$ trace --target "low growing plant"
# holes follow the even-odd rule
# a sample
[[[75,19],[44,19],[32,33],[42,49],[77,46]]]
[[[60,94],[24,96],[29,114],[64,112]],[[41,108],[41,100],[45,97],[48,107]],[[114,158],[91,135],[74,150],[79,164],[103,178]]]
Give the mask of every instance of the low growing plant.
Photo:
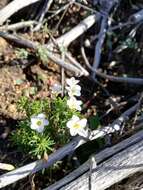
[[[61,93],[61,87],[56,84],[51,89],[51,98],[36,100],[30,100],[25,97],[21,97],[18,103],[18,107],[19,111],[25,112],[25,119],[19,122],[17,129],[12,133],[12,140],[14,144],[18,146],[20,150],[30,154],[31,156],[40,158],[54,151],[54,150],[68,142],[70,140],[70,136],[80,135],[86,137],[88,133],[87,124],[87,119],[83,118],[80,112],[82,102],[75,97],[81,95],[81,88],[78,84],[79,81],[72,78],[67,80],[67,85],[66,90],[67,88],[68,95],[63,98],[58,95]]]

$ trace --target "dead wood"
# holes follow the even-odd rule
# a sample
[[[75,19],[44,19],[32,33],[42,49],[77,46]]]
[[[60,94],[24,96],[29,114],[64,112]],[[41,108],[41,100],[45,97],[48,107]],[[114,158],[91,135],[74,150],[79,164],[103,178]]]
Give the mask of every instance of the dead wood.
[[[59,189],[61,190],[74,190],[76,189],[81,190],[85,190],[89,189],[94,190],[94,189],[99,190],[103,190],[110,187],[112,185],[135,173],[143,170],[143,152],[142,154],[143,148],[143,141],[141,138],[141,140],[133,145],[130,146],[124,150],[118,153],[114,156],[108,159],[102,163],[97,166],[97,167],[93,169],[91,173],[89,171],[84,174],[80,177],[69,184],[62,188]],[[95,155],[95,161],[97,156],[98,155]],[[52,188],[49,189],[53,190]]]
[[[112,156],[134,144],[141,141],[143,136],[142,131],[139,132],[129,138],[124,140],[121,142],[117,144],[112,147],[107,148],[99,153],[94,155],[95,159],[97,164],[101,163],[103,160],[107,159]],[[90,168],[91,162],[90,158],[88,161],[87,161],[78,168],[69,174],[65,177],[54,184],[48,187],[43,190],[56,190],[66,185],[75,180],[86,172],[88,172]]]
[[[20,0],[15,0],[11,2],[6,6],[2,9],[0,11],[0,25],[1,25],[9,18],[15,13],[22,9],[23,8],[28,6],[39,1],[40,0],[27,0],[29,1],[25,0],[19,1]]]

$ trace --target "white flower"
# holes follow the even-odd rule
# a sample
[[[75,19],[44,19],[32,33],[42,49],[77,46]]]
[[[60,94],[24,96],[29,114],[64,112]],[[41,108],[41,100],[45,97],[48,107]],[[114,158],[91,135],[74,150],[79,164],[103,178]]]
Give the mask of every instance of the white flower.
[[[31,119],[31,127],[30,125],[31,129],[32,129],[38,132],[38,133],[42,133],[44,131],[44,127],[49,124],[49,122],[46,118],[46,116],[42,113],[40,114],[39,114],[36,116],[32,116]]]
[[[74,97],[72,97],[68,100],[67,101],[67,105],[68,105],[70,109],[74,109],[80,111],[81,111],[81,107],[82,101],[78,100]]]
[[[59,84],[56,83],[54,84],[49,88],[52,90],[52,94],[58,95],[59,94],[62,92],[62,86]]]
[[[75,96],[80,96],[81,94],[80,90],[81,92],[81,87],[78,85],[79,81],[80,80],[76,80],[73,76],[71,79],[67,79],[66,82],[68,86],[66,88],[68,92],[68,94],[70,97]]]
[[[75,85],[75,86],[66,87],[67,91],[68,91],[68,95],[71,97],[76,96],[80,96],[81,94],[80,90],[81,92],[81,87],[79,85]]]
[[[66,79],[66,83],[70,86],[75,85],[79,83],[79,80],[77,80],[73,77],[69,79]]]
[[[67,126],[70,130],[70,132],[71,136],[75,136],[75,135],[79,134],[80,136],[87,137],[88,133],[88,131],[89,130],[85,129],[87,123],[87,119],[83,118],[85,119],[81,119],[77,116],[73,115],[73,117],[67,122]]]

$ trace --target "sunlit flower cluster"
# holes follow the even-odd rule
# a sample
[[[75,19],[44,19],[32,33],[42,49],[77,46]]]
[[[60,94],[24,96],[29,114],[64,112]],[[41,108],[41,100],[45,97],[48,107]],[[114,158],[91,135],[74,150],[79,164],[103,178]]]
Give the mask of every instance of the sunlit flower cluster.
[[[67,99],[67,104],[70,109],[74,110],[81,111],[81,109],[82,101],[76,99],[77,96],[78,98],[81,94],[81,88],[79,84],[78,85],[79,81],[80,80],[76,80],[73,76],[71,79],[67,79],[66,81],[67,85],[66,89],[68,93],[69,97],[68,101]],[[83,118],[84,119],[80,119],[78,116],[74,115],[73,115],[71,119],[67,122],[67,127],[69,128],[71,136],[79,135],[85,137],[87,137],[88,133],[88,129],[86,127],[87,123],[87,119]]]
[[[73,76],[71,79],[67,79],[66,82],[68,86],[66,88],[68,92],[69,97],[78,96],[82,95],[81,94],[81,88],[79,84],[78,86],[79,80],[76,80]]]
[[[80,111],[81,111],[81,109],[82,101],[78,100],[74,97],[69,97],[71,98],[67,100],[67,105],[68,105],[70,109],[74,109]]]
[[[81,88],[79,84],[78,86],[79,80],[76,80],[73,76],[71,79],[67,79],[66,81],[67,85],[66,89],[68,93],[69,97],[69,99],[67,101],[67,105],[68,105],[70,109],[74,109],[80,111],[81,111],[81,109],[82,101],[77,100],[75,96],[77,96],[77,97],[81,95]]]
[[[66,89],[69,97],[67,101],[67,106],[72,110],[82,111],[81,110],[82,101],[76,99],[77,96],[78,98],[81,94],[81,88],[79,84],[79,80],[76,80],[73,76],[71,79],[67,79],[66,82],[67,84]],[[87,124],[87,119],[83,118],[81,119],[76,115],[74,114],[70,120],[68,121],[66,125],[70,132],[71,136],[79,135],[85,137],[87,137],[88,133]],[[42,134],[44,132],[45,126],[49,126],[49,122],[45,114],[41,113],[40,114],[32,116],[31,119],[31,126],[30,124],[31,129],[32,129]],[[52,93],[57,95],[58,94],[61,92],[61,86],[57,84],[56,84],[51,87]]]

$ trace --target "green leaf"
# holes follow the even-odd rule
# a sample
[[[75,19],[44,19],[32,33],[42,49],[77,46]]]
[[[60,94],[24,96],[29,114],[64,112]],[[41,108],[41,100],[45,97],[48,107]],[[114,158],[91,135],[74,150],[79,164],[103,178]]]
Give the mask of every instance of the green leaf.
[[[92,130],[96,129],[100,127],[100,122],[98,114],[97,113],[94,117],[94,115],[89,117],[88,122],[89,120],[89,125]]]

